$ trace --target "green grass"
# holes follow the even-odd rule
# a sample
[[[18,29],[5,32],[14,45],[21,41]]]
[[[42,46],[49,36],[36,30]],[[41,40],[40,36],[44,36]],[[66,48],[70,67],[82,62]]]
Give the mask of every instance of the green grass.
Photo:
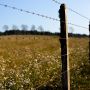
[[[0,90],[34,90],[32,89],[40,90],[44,90],[47,86],[53,88],[50,90],[58,90],[57,87],[61,87],[61,62],[60,45],[59,38],[55,36],[1,36],[0,39]],[[80,90],[90,90],[90,65],[88,62],[88,55],[89,49],[88,42],[88,38],[69,38],[69,50],[70,56],[69,54],[70,66],[70,74],[71,90],[78,90],[80,87]]]

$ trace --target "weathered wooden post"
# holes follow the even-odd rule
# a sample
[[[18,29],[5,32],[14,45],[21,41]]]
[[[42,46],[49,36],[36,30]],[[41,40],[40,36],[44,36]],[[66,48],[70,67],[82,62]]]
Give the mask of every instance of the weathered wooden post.
[[[67,26],[66,13],[66,9],[65,4],[61,4],[59,12],[60,22],[61,31],[60,36],[61,49],[61,53],[62,67],[62,89],[65,90],[70,90],[70,81],[69,68],[69,61],[68,48],[68,35]]]
[[[90,62],[90,20],[89,22],[89,64]]]

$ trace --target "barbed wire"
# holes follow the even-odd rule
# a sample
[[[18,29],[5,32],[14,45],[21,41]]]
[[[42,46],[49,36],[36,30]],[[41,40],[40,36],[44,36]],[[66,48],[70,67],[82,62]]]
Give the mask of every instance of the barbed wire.
[[[67,23],[69,24],[77,27],[82,28],[89,30],[89,28],[82,26],[71,23]]]
[[[76,14],[77,14],[82,17],[90,21],[90,18],[87,17],[74,10],[68,7],[67,8],[67,9],[75,13]],[[60,5],[61,4],[63,3],[61,3],[56,0],[51,0]]]
[[[14,10],[18,10],[19,11],[28,13],[42,17],[54,20],[55,21],[60,21],[60,20],[55,18],[44,15],[37,13],[26,10],[17,8],[18,7],[11,6],[4,4],[0,4],[2,6],[14,9]]]
[[[63,4],[61,3],[56,0],[51,0],[58,4]]]
[[[50,82],[54,80],[51,80],[56,78],[57,77],[53,78],[53,77],[49,79],[49,80],[42,84],[36,87],[36,89],[40,88],[40,87],[45,85],[45,86]],[[65,71],[60,74],[60,78],[61,78],[63,74],[74,69],[78,70],[79,68],[80,70],[80,66],[78,69],[77,66],[73,66],[73,67],[69,69],[66,71]],[[60,67],[62,66],[61,64]]]
[[[34,12],[28,11],[29,10],[20,9],[16,7],[7,5],[8,4],[1,4],[0,2],[0,6],[8,7],[9,8],[23,12],[34,15],[39,16],[43,18],[49,19],[55,21],[60,21],[60,20],[59,19],[48,16]],[[89,28],[82,26],[71,23],[66,23],[70,25],[71,25],[82,28],[87,29]],[[65,21],[61,21],[62,22],[63,22]]]
[[[86,19],[89,21],[90,21],[90,19],[87,17],[77,12],[70,8],[68,8],[69,10],[73,12]]]
[[[28,13],[39,16],[50,19],[56,21],[61,21],[58,19],[54,18],[44,15],[33,12],[28,11],[21,9],[19,9],[15,7],[9,6],[4,4],[0,4],[2,6],[8,7],[14,9],[24,12]],[[85,28],[83,29],[88,29],[88,28],[78,25],[70,23],[66,23],[77,27]],[[90,19],[89,19],[86,17],[73,10],[69,8],[69,10],[70,10],[85,18],[89,20],[90,20]],[[46,84],[52,80],[53,78],[52,76],[52,78],[43,84],[37,87],[36,88],[42,87],[41,86]],[[74,68],[68,69],[68,70],[63,72],[62,74],[61,72],[61,75],[67,72],[68,71],[72,70],[73,69],[77,67],[72,67]],[[61,55],[63,56],[70,55],[70,52],[69,54]],[[52,1],[54,1],[59,4],[61,4],[55,0]],[[66,38],[61,38],[64,39]],[[63,21],[62,20],[62,22],[63,22]],[[60,66],[61,66],[61,65],[60,64]]]
[[[72,23],[68,22],[70,23],[65,23],[67,24],[75,26],[80,28],[89,29],[89,28],[79,25]],[[66,22],[64,21],[59,21],[64,23]]]

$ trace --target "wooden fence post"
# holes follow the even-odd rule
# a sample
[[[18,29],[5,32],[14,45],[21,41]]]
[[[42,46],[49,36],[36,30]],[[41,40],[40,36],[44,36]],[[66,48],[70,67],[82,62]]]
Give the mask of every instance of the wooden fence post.
[[[90,62],[90,20],[89,22],[89,64]]]
[[[68,35],[67,28],[67,24],[66,20],[67,22],[66,17],[66,9],[65,4],[61,4],[59,12],[60,22],[61,31],[60,36],[61,49],[61,53],[62,67],[62,89],[65,90],[70,90],[70,81],[69,68],[69,61],[68,48]]]

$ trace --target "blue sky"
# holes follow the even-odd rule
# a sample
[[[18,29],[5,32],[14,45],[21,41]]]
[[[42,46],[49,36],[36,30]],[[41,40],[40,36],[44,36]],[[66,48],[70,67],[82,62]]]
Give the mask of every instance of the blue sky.
[[[21,25],[24,24],[29,26],[29,30],[31,27],[31,25],[35,25],[37,29],[38,27],[38,26],[42,25],[44,29],[44,30],[54,32],[59,32],[59,28],[60,26],[59,22],[55,21],[54,21],[40,17],[30,14],[28,14],[24,12],[22,12],[8,8],[1,6],[0,7],[0,31],[3,31],[2,27],[4,26],[2,25],[8,25],[10,29],[13,26],[11,25],[16,25],[20,28]],[[58,11],[60,7],[61,6],[57,4],[51,0],[0,0],[0,3],[6,4],[11,6],[15,6],[15,7],[24,9],[30,11],[31,11],[42,14],[53,17],[59,19],[58,16]],[[56,0],[61,3],[65,3],[67,7],[71,8],[72,9],[89,18],[90,18],[90,0]],[[83,18],[67,9],[67,18],[68,22],[80,25],[88,28],[89,20],[88,20],[84,18]],[[68,25],[68,31],[71,32],[70,27],[73,27],[74,30],[72,31],[75,33],[87,34],[89,33],[87,29],[79,28],[74,26]]]

